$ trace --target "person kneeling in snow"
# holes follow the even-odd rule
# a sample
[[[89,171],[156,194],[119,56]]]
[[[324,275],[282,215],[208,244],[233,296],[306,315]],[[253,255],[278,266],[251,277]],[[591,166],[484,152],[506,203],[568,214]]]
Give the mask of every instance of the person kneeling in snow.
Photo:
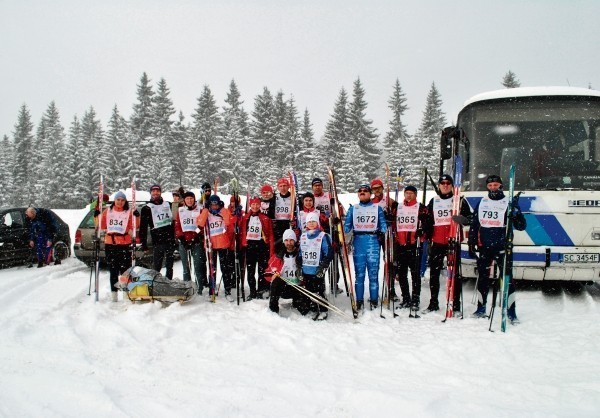
[[[300,251],[302,259],[302,272],[306,285],[307,290],[325,299],[325,272],[332,258],[332,248],[331,239],[329,235],[319,229],[319,215],[315,212],[310,212],[306,218],[306,226],[307,230],[300,236]],[[316,312],[314,320],[323,320],[327,318],[328,309],[313,301],[310,302],[310,310]]]
[[[303,286],[300,273],[301,265],[301,259],[298,255],[298,249],[296,245],[297,237],[293,230],[289,229],[284,232],[283,237],[284,249],[272,255],[269,261],[269,265],[265,273],[265,279],[271,283],[270,288],[270,296],[269,307],[272,312],[279,313],[279,298],[292,299],[292,306],[296,308],[302,315],[306,315],[309,310],[307,298],[296,286]]]

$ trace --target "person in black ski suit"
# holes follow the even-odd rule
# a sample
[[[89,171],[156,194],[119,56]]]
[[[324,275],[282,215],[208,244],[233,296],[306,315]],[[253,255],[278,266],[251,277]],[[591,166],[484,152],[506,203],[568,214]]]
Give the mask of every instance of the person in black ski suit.
[[[173,221],[173,217],[170,204],[162,199],[160,186],[155,184],[150,189],[151,199],[149,203],[142,208],[139,232],[142,250],[148,252],[147,237],[147,231],[150,227],[153,247],[153,269],[160,272],[163,264],[165,260],[166,272],[165,278],[173,279],[174,250],[176,246]]]
[[[272,312],[279,313],[279,298],[292,299],[292,306],[297,309],[302,315],[306,315],[310,311],[308,298],[294,285],[304,287],[304,285],[301,280],[301,263],[302,259],[299,255],[299,250],[297,244],[297,236],[293,230],[289,229],[283,233],[283,240],[285,249],[276,254],[272,255],[269,261],[269,266],[265,274],[265,279],[271,282],[270,287],[270,294],[269,307]],[[279,275],[288,280],[291,284],[289,284],[281,278],[275,275]]]
[[[52,257],[52,248],[57,230],[57,227],[55,219],[51,212],[45,209],[30,207],[26,209],[26,216],[30,224],[29,245],[31,248],[35,248],[38,262],[38,268],[50,264]],[[54,264],[60,264],[60,260],[56,259]]]
[[[478,296],[477,309],[473,315],[477,317],[486,317],[486,305],[489,288],[490,270],[495,260],[502,277],[502,271],[505,253],[506,237],[506,225],[507,217],[511,215],[514,229],[521,231],[526,229],[526,220],[518,205],[518,199],[514,199],[512,206],[512,213],[507,213],[508,199],[502,189],[502,179],[497,175],[489,175],[486,180],[486,185],[488,192],[488,196],[482,198],[474,209],[468,240],[470,257],[476,258],[476,252],[480,252],[477,260],[478,282],[477,288]],[[508,318],[513,323],[517,321],[514,293],[515,289],[514,283],[511,279],[508,291]]]
[[[426,236],[429,243],[429,250],[430,286],[431,296],[429,304],[425,311],[431,312],[439,310],[439,303],[438,299],[440,287],[440,274],[442,270],[444,258],[448,256],[451,222],[455,222],[452,218],[452,207],[454,192],[453,193],[454,182],[453,178],[448,174],[444,174],[439,178],[438,185],[438,195],[431,199],[427,207],[428,211],[428,218]],[[454,283],[453,308],[455,314],[461,311],[461,303],[462,281],[457,277]],[[461,198],[459,209],[459,215],[463,216],[468,222],[471,218],[471,210],[466,200]],[[460,263],[460,253],[456,255]],[[460,234],[461,241],[463,237],[461,229]]]

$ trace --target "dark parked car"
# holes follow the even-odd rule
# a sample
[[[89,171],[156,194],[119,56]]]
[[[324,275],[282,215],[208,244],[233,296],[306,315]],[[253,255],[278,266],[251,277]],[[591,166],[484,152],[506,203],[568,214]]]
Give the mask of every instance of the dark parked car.
[[[35,250],[29,247],[29,238],[31,223],[25,215],[26,208],[6,208],[0,209],[0,267],[35,262]],[[71,250],[71,242],[69,228],[67,224],[57,215],[53,211],[49,210],[54,219],[57,229],[54,245],[54,259],[58,259],[62,260],[70,256]]]
[[[94,262],[94,242],[93,242],[96,232],[94,223],[93,212],[91,211],[86,214],[78,227],[75,235],[74,252],[76,257],[87,264],[90,264]],[[141,249],[138,236],[136,250],[136,264],[146,267],[152,267],[152,254],[146,255]],[[100,262],[103,263],[105,258],[104,241],[102,237],[100,247]],[[148,234],[148,247],[152,249],[152,242],[150,234]]]

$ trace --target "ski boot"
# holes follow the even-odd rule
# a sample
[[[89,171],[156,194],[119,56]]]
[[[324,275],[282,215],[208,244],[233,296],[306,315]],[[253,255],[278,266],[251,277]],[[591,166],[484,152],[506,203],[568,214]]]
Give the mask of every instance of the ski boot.
[[[364,307],[364,301],[362,300],[358,300],[357,302],[356,300],[357,311],[361,311]]]
[[[378,305],[378,300],[371,300],[369,301],[370,303],[370,310],[373,310],[377,309]]]
[[[426,313],[425,314],[437,311],[439,311],[439,304],[437,301],[431,300],[428,306],[422,313]]]
[[[514,325],[519,324],[519,320],[516,315],[516,309],[514,305],[514,303],[507,311],[507,317],[510,322],[510,323]]]
[[[479,303],[478,302],[478,307],[476,311],[473,314],[474,317],[479,318],[485,318],[486,316],[486,305],[482,305]]]

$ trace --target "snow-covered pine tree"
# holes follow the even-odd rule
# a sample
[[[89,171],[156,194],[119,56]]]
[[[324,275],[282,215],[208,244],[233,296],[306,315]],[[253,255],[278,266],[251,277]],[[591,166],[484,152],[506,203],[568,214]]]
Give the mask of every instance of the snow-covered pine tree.
[[[426,166],[430,173],[437,173],[439,168],[440,136],[442,130],[446,124],[445,114],[442,110],[442,99],[433,81],[427,97],[425,109],[423,112],[422,122],[415,136],[415,144],[419,144],[421,149],[421,161],[420,166],[409,165],[406,174],[413,176],[418,172],[417,181],[422,185],[422,168]]]
[[[138,178],[142,187],[149,187],[150,167],[147,163],[147,158],[155,152],[154,145],[152,138],[152,123],[153,113],[152,108],[153,102],[152,100],[154,93],[152,89],[151,82],[146,73],[144,72],[137,87],[137,102],[133,106],[133,111],[130,118],[131,136],[131,142],[130,146],[133,162],[131,175]]]
[[[353,84],[353,99],[349,106],[349,135],[350,141],[355,141],[359,148],[362,164],[361,170],[366,175],[366,179],[359,180],[358,176],[355,180],[361,181],[374,178],[381,172],[380,161],[380,152],[378,144],[378,136],[376,128],[372,127],[372,120],[366,118],[366,111],[368,103],[364,100],[365,92],[359,77]]]
[[[273,157],[276,150],[273,149],[275,130],[274,114],[275,110],[274,99],[268,88],[264,86],[263,94],[257,95],[254,101],[254,109],[252,113],[250,140],[250,148],[249,153],[252,157],[251,165],[252,175],[272,184],[276,183],[278,169],[273,169]]]
[[[189,183],[197,187],[204,181],[212,182],[218,174],[218,171],[223,162],[220,157],[222,139],[221,120],[216,103],[209,86],[205,85],[202,94],[197,100],[197,107],[194,114],[192,115],[193,123],[190,134],[189,146],[191,147],[187,153],[188,158],[187,163],[188,167],[194,167],[188,171],[190,176]]]
[[[293,156],[287,155],[289,142],[288,133],[286,129],[286,118],[287,110],[286,102],[284,98],[284,93],[280,90],[276,95],[274,101],[274,110],[272,120],[273,135],[270,144],[270,163],[265,174],[268,178],[279,178],[282,174],[292,168],[293,160]]]
[[[39,144],[38,155],[37,177],[35,187],[37,195],[35,201],[40,206],[56,208],[63,208],[67,206],[66,200],[68,192],[64,167],[66,158],[64,142],[65,136],[64,129],[60,123],[60,117],[58,109],[54,101],[52,101],[43,116],[38,133],[37,143]]]
[[[403,115],[408,108],[406,104],[407,99],[402,89],[398,79],[397,78],[393,88],[393,92],[388,101],[388,106],[392,113],[392,118],[389,122],[389,129],[385,137],[383,146],[386,156],[386,160],[390,168],[393,177],[399,168],[404,167],[416,158],[420,160],[419,155],[414,155],[415,145],[408,133],[407,129],[402,120]],[[405,177],[407,184],[413,184],[417,180],[412,171]]]
[[[110,161],[107,154],[104,149],[104,134],[101,122],[96,117],[96,113],[93,107],[90,106],[89,110],[85,112],[81,120],[81,145],[83,152],[85,164],[84,169],[81,174],[86,188],[83,193],[89,196],[96,192],[99,181],[100,175],[106,175],[110,167]],[[109,187],[105,187],[109,191]]]
[[[517,79],[516,74],[509,70],[504,76],[502,80],[502,85],[506,88],[517,88],[521,86],[520,81]]]
[[[313,129],[308,109],[305,109],[299,137],[298,138],[296,146],[294,168],[298,172],[303,184],[308,186],[317,173],[316,167],[320,162],[321,157],[316,151]],[[322,177],[325,174],[318,174]]]
[[[220,174],[222,184],[228,184],[232,178],[237,178],[239,182],[243,179],[250,179],[250,167],[252,159],[247,157],[250,151],[247,145],[250,133],[248,120],[248,116],[242,105],[241,95],[234,80],[232,80],[225,101],[222,114],[223,124],[223,131],[222,160],[229,163],[221,165]]]
[[[358,169],[359,173],[362,173],[362,165],[351,167],[359,158],[358,143],[351,144],[349,136],[349,113],[348,96],[345,89],[342,87],[335,102],[333,112],[327,122],[324,135],[319,145],[319,161],[323,165],[316,168],[319,172],[325,172],[327,166],[333,167],[336,173],[336,183],[342,192],[348,191],[349,185],[356,183],[354,169]],[[352,155],[351,149],[356,153]]]
[[[161,78],[157,85],[156,93],[153,97],[151,110],[152,120],[150,140],[147,144],[152,144],[152,148],[144,157],[147,162],[147,170],[148,180],[150,184],[160,184],[164,190],[170,190],[177,184],[179,179],[175,179],[173,175],[173,169],[177,164],[182,153],[175,146],[172,131],[173,122],[170,118],[176,113],[170,96],[170,91],[164,78]]]
[[[25,206],[34,201],[34,164],[33,149],[34,141],[33,130],[34,126],[31,120],[31,116],[27,107],[24,103],[20,108],[17,121],[13,135],[14,157],[14,163],[12,171],[13,181],[13,192],[10,196],[14,206]]]
[[[69,208],[80,208],[85,206],[90,198],[90,191],[83,175],[87,169],[88,162],[87,150],[83,149],[81,144],[82,138],[82,132],[81,123],[75,114],[71,123],[66,144],[66,155],[69,157],[65,168],[69,193],[66,199]]]
[[[8,136],[4,135],[0,145],[0,190],[4,191],[0,195],[0,207],[4,207],[12,205],[12,201],[11,197],[13,190],[12,173],[14,157],[13,152],[14,149]]]
[[[116,191],[130,187],[132,167],[131,150],[129,149],[130,137],[130,133],[128,123],[121,115],[115,104],[108,125],[108,129],[105,136],[104,154],[107,159],[107,168],[104,180],[110,191]]]
[[[326,125],[324,134],[318,146],[320,158],[324,166],[317,169],[323,172],[327,166],[332,166],[337,169],[343,160],[345,151],[344,145],[348,143],[348,97],[345,89],[342,87],[335,102],[333,111]]]
[[[174,122],[172,130],[174,153],[172,154],[175,158],[175,164],[172,168],[172,176],[176,184],[179,185],[184,186],[185,178],[184,178],[187,167],[186,151],[188,148],[187,144],[188,138],[187,138],[189,126],[184,123],[185,119],[183,112],[179,111],[178,119]]]
[[[299,161],[298,155],[303,145],[300,138],[301,130],[301,126],[297,107],[293,96],[289,96],[291,97],[285,102],[284,120],[281,167],[283,172],[290,168],[294,169],[297,173],[299,183],[302,189],[307,189],[306,175],[308,174],[302,166],[306,165],[307,161]]]

